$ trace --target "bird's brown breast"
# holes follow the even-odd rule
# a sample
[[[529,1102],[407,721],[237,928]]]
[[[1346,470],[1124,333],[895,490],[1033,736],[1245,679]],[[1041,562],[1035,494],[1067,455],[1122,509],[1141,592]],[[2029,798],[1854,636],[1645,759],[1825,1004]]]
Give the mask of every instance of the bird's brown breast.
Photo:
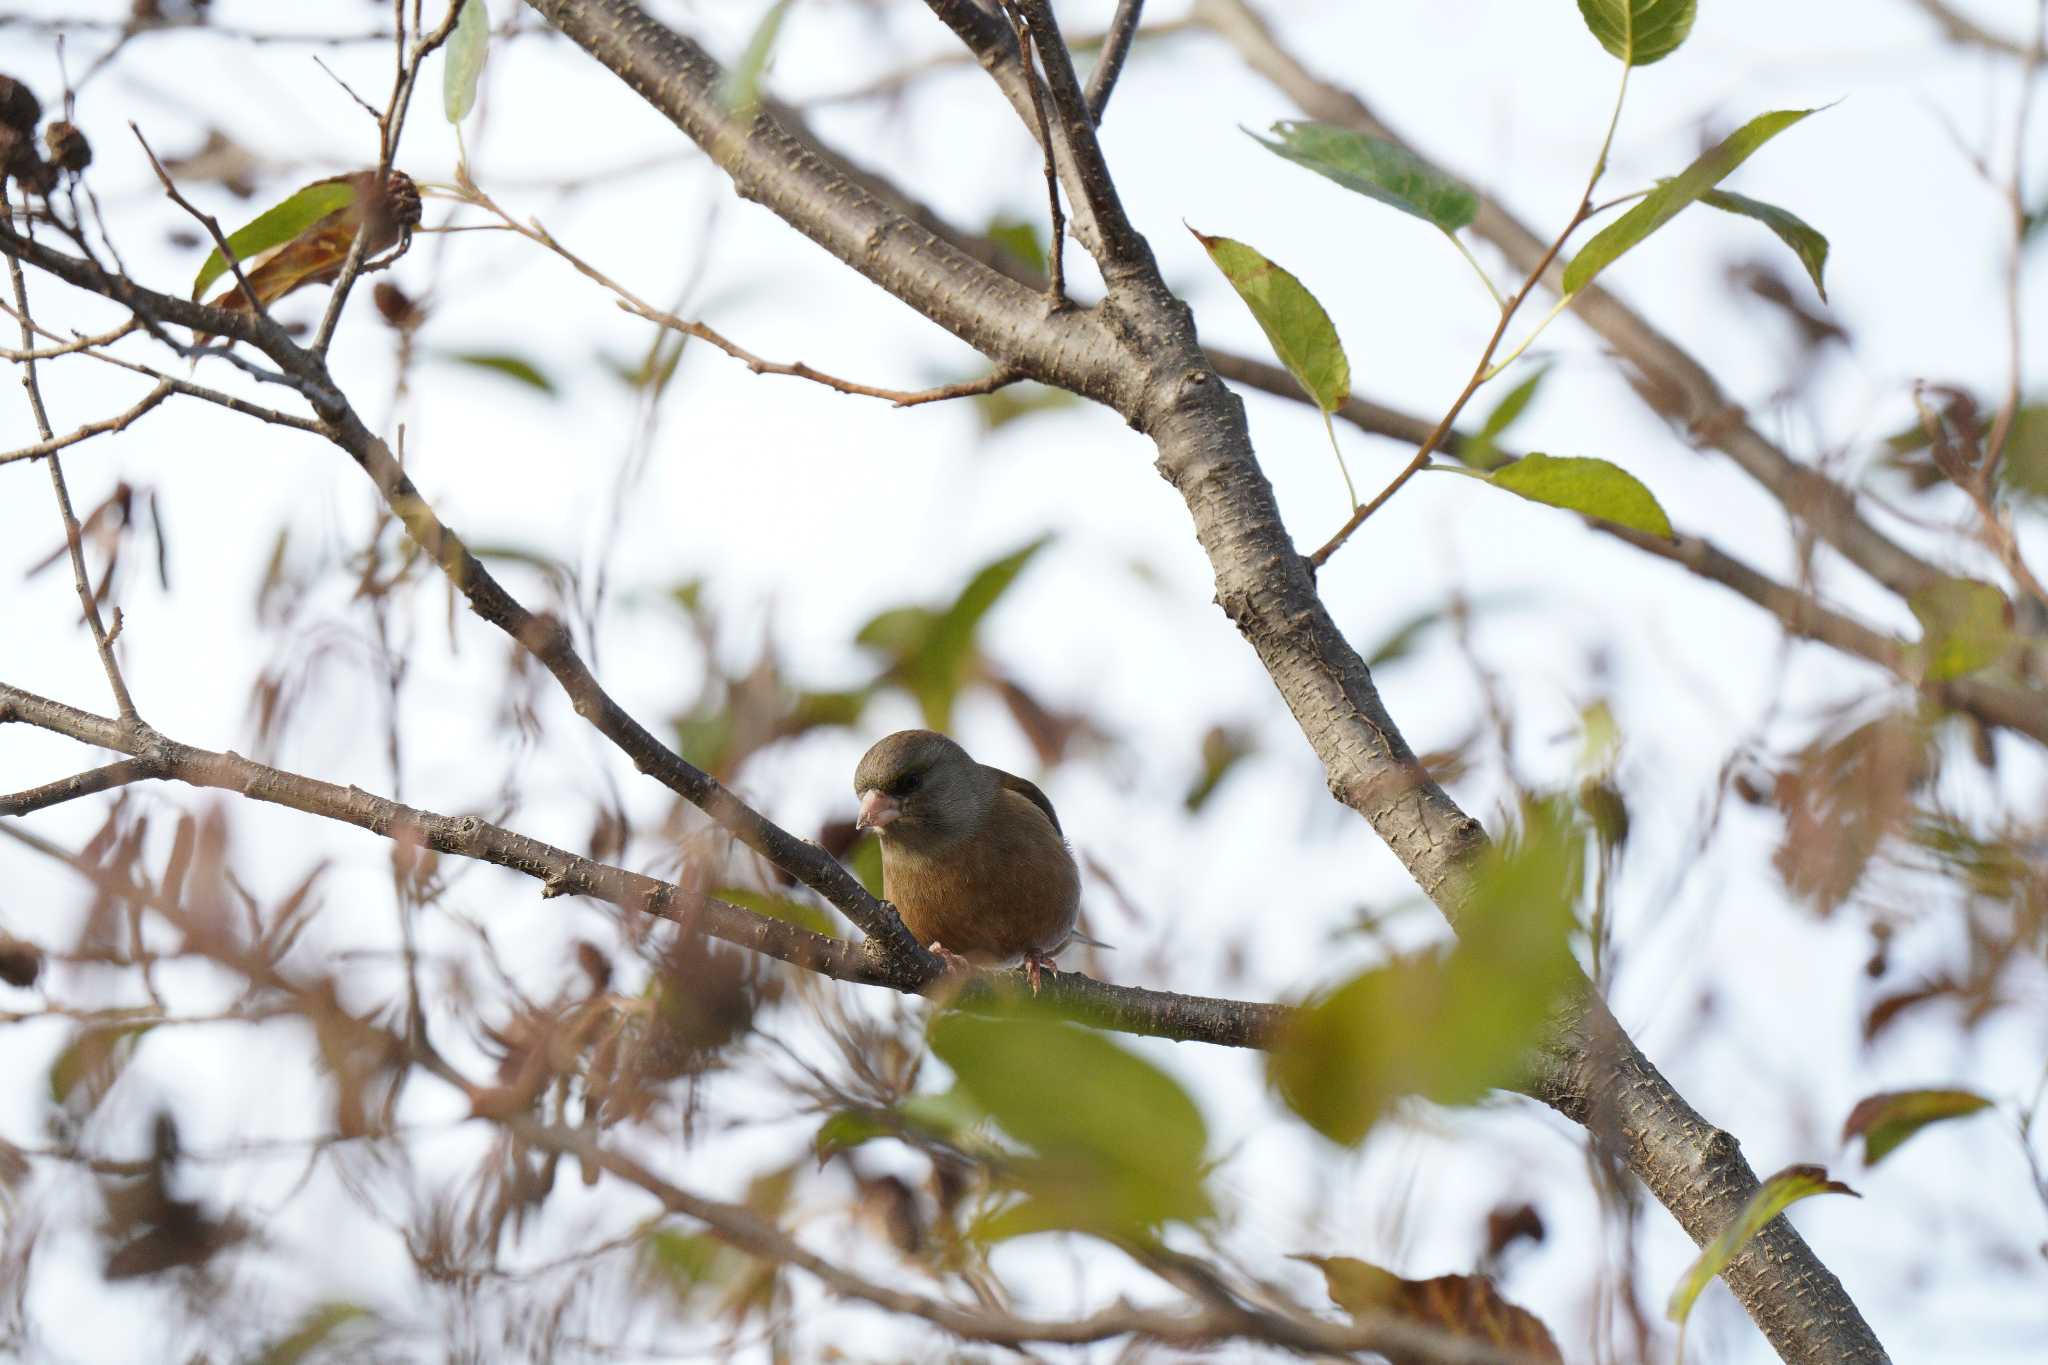
[[[1014,790],[998,790],[995,809],[981,832],[933,853],[920,853],[883,837],[884,893],[921,944],[940,942],[949,950],[985,965],[1001,965],[1034,953],[1052,953],[1072,934],[1078,906],[1079,880],[1074,861],[1058,831],[1037,805]]]

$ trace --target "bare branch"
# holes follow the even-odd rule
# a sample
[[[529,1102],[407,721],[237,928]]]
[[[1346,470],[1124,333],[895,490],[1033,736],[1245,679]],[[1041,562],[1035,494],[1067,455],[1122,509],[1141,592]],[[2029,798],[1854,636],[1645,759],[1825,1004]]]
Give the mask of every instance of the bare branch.
[[[21,815],[152,777],[156,775],[152,765],[140,759],[126,759],[9,795],[0,796],[0,817]]]
[[[1099,126],[1103,119],[1108,102],[1139,30],[1144,0],[1119,0],[1118,7],[1100,43],[1100,52],[1087,84],[1086,99],[1092,120]]]
[[[164,401],[174,390],[168,380],[162,380],[134,405],[113,417],[87,423],[62,437],[53,437],[13,451],[0,452],[0,464],[48,455],[96,436],[120,431],[125,429]]]

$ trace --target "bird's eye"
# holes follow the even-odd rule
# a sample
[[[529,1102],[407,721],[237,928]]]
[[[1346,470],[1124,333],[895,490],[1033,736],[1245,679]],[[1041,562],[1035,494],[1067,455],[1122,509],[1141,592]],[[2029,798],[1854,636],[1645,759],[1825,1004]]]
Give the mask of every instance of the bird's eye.
[[[886,788],[888,794],[894,797],[902,797],[916,790],[922,784],[923,774],[913,772],[899,777]]]

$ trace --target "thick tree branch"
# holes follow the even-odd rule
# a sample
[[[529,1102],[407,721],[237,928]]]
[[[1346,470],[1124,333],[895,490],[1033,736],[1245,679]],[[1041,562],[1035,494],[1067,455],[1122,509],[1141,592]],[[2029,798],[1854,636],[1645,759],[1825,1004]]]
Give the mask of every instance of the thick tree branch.
[[[1090,355],[1087,395],[1110,404],[1155,441],[1160,472],[1181,492],[1216,575],[1217,601],[1254,649],[1324,765],[1332,792],[1365,817],[1454,923],[1471,891],[1471,856],[1485,845],[1482,830],[1423,771],[1381,703],[1364,663],[1337,629],[1280,520],[1271,490],[1252,452],[1241,403],[1216,376],[1198,347],[1190,313],[1153,273],[1134,272],[1112,283],[1119,333],[1109,354]],[[1728,1136],[1701,1120],[1616,1028],[1591,1035],[1605,1015],[1596,1005],[1560,1051],[1544,1093],[1563,1110],[1590,1119],[1589,1094],[1605,1094],[1609,1083],[1628,1085],[1607,1139],[1702,1243],[1734,1218],[1757,1181]],[[742,143],[694,112],[712,95],[717,69],[692,45],[647,18],[626,0],[528,0],[698,140],[748,195],[795,174],[810,178],[827,198],[763,197],[778,214],[836,254],[840,180],[814,172],[817,154],[756,119],[753,136]],[[1724,1278],[1787,1360],[1884,1361],[1884,1353],[1841,1288],[1788,1223],[1780,1218],[1731,1263]],[[919,310],[964,335],[999,336],[1025,327],[1041,311],[1031,302],[993,290],[975,294],[967,306],[1010,310],[1008,317],[961,317],[961,300],[864,270]],[[1019,359],[1001,346],[984,352],[998,365]],[[943,16],[963,4],[928,0]],[[878,213],[885,207],[863,193],[862,202]],[[995,47],[976,50],[992,66]],[[993,16],[969,6],[985,26]]]

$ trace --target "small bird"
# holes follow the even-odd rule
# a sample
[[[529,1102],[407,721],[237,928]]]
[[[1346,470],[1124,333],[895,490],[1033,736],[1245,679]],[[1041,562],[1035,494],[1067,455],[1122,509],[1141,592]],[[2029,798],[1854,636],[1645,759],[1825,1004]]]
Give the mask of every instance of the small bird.
[[[950,738],[930,730],[906,730],[889,735],[870,748],[857,767],[853,783],[860,802],[856,829],[874,829],[880,838],[885,896],[914,936],[947,961],[1000,967],[1021,961],[1036,994],[1042,970],[1055,969],[1051,960],[1076,934],[1080,876],[1052,805],[1036,784],[978,762]]]

